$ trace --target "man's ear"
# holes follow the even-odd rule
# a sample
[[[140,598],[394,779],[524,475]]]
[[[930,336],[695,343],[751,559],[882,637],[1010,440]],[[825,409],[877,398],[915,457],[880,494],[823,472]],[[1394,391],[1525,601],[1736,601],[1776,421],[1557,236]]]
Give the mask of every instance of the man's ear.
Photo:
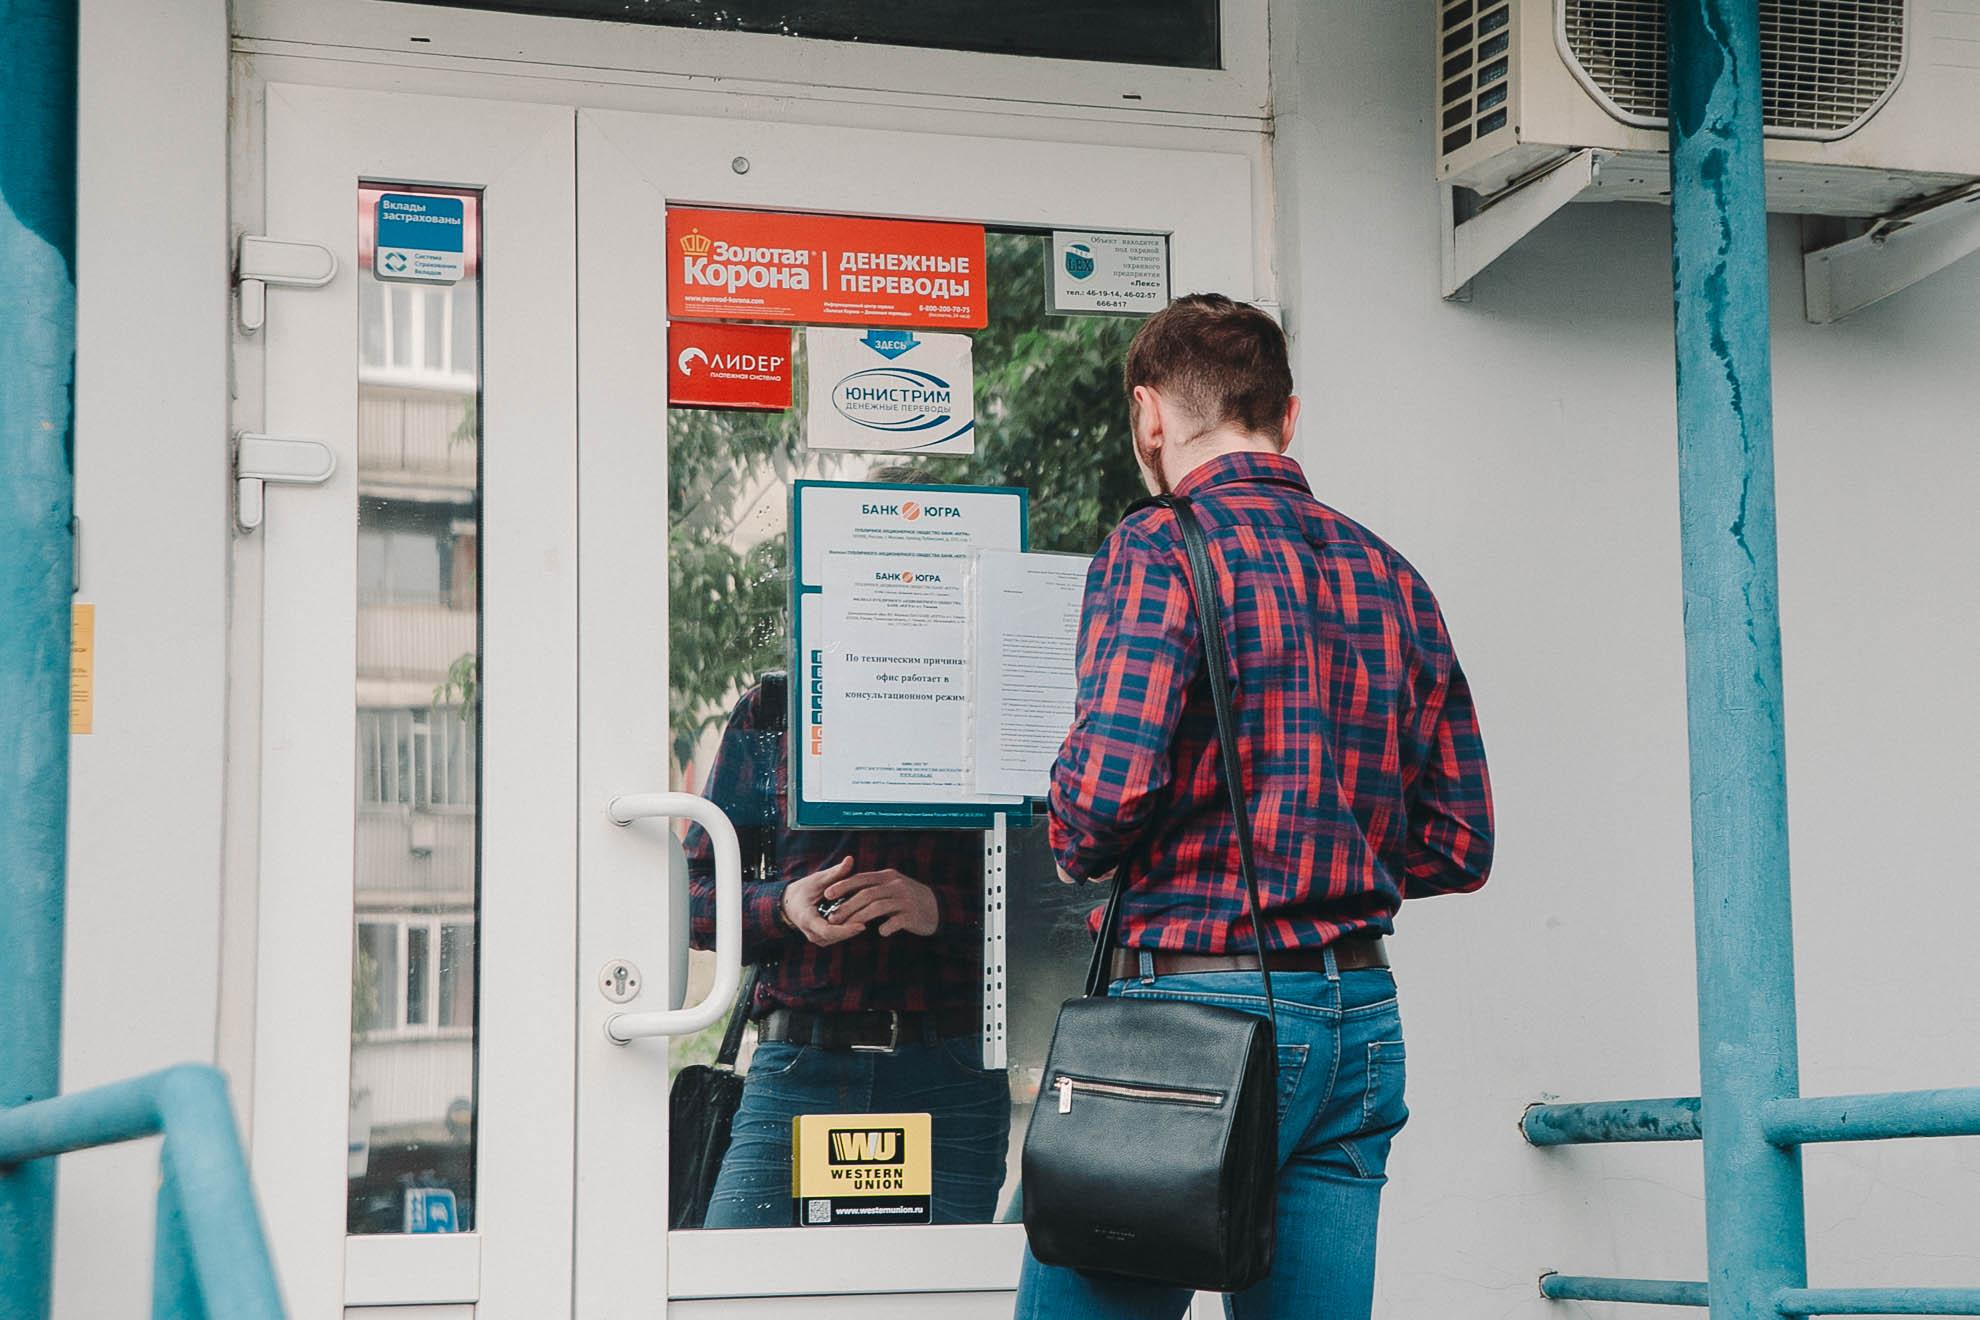
[[[1279,453],[1285,453],[1291,444],[1301,411],[1301,401],[1297,395],[1290,395],[1288,399],[1280,431]]]
[[[1152,495],[1163,493],[1166,489],[1162,465],[1162,453],[1167,427],[1162,398],[1156,391],[1146,386],[1135,386],[1130,397],[1131,448],[1145,485]]]
[[[1159,392],[1149,386],[1135,386],[1132,396],[1134,405],[1135,437],[1137,443],[1151,449],[1159,449],[1166,440],[1169,420],[1166,413],[1166,401]]]

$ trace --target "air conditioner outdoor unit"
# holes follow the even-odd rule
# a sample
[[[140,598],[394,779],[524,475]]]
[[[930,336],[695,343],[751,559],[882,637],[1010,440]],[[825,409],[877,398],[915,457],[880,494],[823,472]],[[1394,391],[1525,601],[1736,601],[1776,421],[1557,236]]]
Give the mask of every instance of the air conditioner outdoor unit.
[[[1881,249],[1898,230],[1940,229],[1932,248],[1980,247],[1980,19],[1980,4],[1921,0],[1759,0],[1768,200],[1771,210],[1884,223],[1856,237]],[[1439,179],[1452,190],[1455,230],[1517,195],[1511,210],[1543,218],[1567,200],[1664,200],[1669,192],[1666,118],[1668,94],[1664,0],[1437,0],[1435,117]],[[1509,214],[1473,238],[1509,237],[1485,262],[1533,226]]]

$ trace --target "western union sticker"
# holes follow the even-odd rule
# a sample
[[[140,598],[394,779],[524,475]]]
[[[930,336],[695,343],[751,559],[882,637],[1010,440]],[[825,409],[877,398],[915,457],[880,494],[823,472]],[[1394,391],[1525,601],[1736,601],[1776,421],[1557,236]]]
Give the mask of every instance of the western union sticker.
[[[928,1223],[931,1219],[932,1162],[930,1114],[924,1113],[902,1114],[800,1115],[793,1120],[793,1196],[797,1223],[801,1226]]]

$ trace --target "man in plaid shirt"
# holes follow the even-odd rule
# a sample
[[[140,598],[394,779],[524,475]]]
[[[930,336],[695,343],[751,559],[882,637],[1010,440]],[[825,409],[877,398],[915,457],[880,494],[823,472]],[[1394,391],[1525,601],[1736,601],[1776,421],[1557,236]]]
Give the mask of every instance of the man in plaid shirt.
[[[973,831],[797,831],[787,827],[787,679],[780,673],[766,675],[737,701],[702,789],[736,825],[743,861],[744,958],[758,970],[754,1000],[747,1008],[759,1038],[705,1220],[707,1228],[791,1225],[791,1119],[802,1113],[930,1112],[934,1163],[931,1216],[938,1223],[988,1222],[1005,1175],[1011,1105],[1007,1073],[981,1068],[982,835]],[[698,825],[683,840],[689,868],[691,943],[709,949],[714,939],[714,849]]]
[[[1260,310],[1213,294],[1183,297],[1145,323],[1128,352],[1125,374],[1135,452],[1150,491],[1188,498],[1205,530],[1216,581],[1206,584],[1227,638],[1242,784],[1250,810],[1268,964],[1279,1004],[1280,1157],[1276,1255],[1270,1276],[1234,1300],[1234,1315],[1366,1320],[1372,1308],[1375,1226],[1389,1143],[1404,1123],[1402,1034],[1384,940],[1404,899],[1475,891],[1488,877],[1493,825],[1484,754],[1470,692],[1432,592],[1412,566],[1375,534],[1314,498],[1298,465],[1285,455],[1298,415],[1282,331]],[[1109,536],[1090,568],[1079,648],[1075,721],[1052,774],[1050,836],[1064,879],[1126,881],[1111,994],[1181,997],[1264,1013],[1263,989],[1222,774],[1185,549],[1174,512],[1153,506],[1132,514]],[[1041,1265],[1027,1255],[1017,1308],[1019,1317],[1176,1317],[1189,1303],[1184,1291]]]

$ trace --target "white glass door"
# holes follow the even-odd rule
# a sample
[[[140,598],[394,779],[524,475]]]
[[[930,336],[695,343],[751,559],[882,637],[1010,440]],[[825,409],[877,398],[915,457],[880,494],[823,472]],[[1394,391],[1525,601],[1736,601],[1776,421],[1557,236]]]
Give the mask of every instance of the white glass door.
[[[688,855],[666,822],[611,823],[607,804],[624,794],[705,791],[756,835],[760,879],[767,811],[719,792],[724,728],[792,660],[787,572],[791,482],[805,478],[1027,487],[1033,548],[1089,554],[1135,488],[1116,382],[1131,319],[1052,313],[1045,298],[1058,228],[1161,235],[1173,288],[1257,295],[1256,138],[1200,132],[1197,151],[1124,144],[1100,126],[1089,143],[944,133],[847,128],[268,85],[262,145],[242,152],[264,174],[258,232],[327,249],[339,268],[323,288],[271,288],[265,327],[240,339],[242,429],[327,446],[336,470],[319,488],[269,486],[265,521],[239,544],[238,612],[258,620],[258,898],[251,1150],[279,1269],[295,1316],[486,1317],[931,1314],[1000,1314],[1021,1254],[1016,1156],[1053,1013],[1083,964],[1083,896],[1055,885],[1038,824],[945,835],[928,850],[956,904],[920,960],[956,1072],[977,1098],[985,1182],[973,1204],[929,1226],[787,1228],[775,1203],[744,1227],[670,1230],[668,1093],[678,1068],[713,1054],[713,1035],[612,1042],[607,1019],[706,999],[710,954],[689,952]],[[979,439],[971,455],[906,457],[813,449],[801,386],[790,410],[746,414],[668,408],[669,206],[746,209],[982,225],[988,325],[972,330]],[[859,1000],[857,959],[822,973]]]
[[[961,888],[968,937],[921,962],[996,1040],[955,1064],[988,1148],[1004,1150],[988,1196],[941,1225],[796,1228],[777,1188],[724,1216],[751,1226],[669,1231],[667,1089],[682,1063],[708,1060],[718,1034],[612,1043],[600,973],[622,960],[643,970],[642,1009],[703,997],[707,953],[686,954],[686,861],[673,833],[658,825],[612,826],[604,808],[617,794],[704,789],[749,829],[777,836],[784,803],[777,793],[737,794],[736,746],[756,741],[752,774],[767,782],[786,753],[781,722],[764,721],[764,694],[793,679],[788,577],[790,483],[801,478],[1029,487],[1033,548],[1089,554],[1136,489],[1118,386],[1120,355],[1135,323],[1115,316],[1053,316],[1045,301],[1056,228],[1164,235],[1173,288],[1255,297],[1254,140],[1233,135],[1229,153],[583,110],[578,115],[580,637],[576,1314],[587,1317],[659,1314],[671,1299],[685,1315],[1006,1315],[1022,1245],[1014,1168],[1051,1017],[1084,968],[1082,897],[1055,884],[1039,826],[940,839],[917,854]],[[803,384],[787,414],[668,410],[668,286],[695,252],[668,239],[669,206],[948,221],[984,226],[989,324],[974,332],[978,442],[971,456],[821,452],[810,445]],[[879,962],[811,961],[759,928],[752,954],[789,996],[804,992],[794,960],[817,976],[860,977]],[[755,853],[759,874],[802,869],[814,841],[789,834]],[[886,1088],[845,1092],[852,1113]]]
[[[570,1312],[573,1186],[576,627],[575,246],[573,116],[568,108],[268,85],[259,156],[244,148],[243,168],[265,174],[261,234],[323,249],[337,269],[322,288],[270,288],[265,326],[238,339],[242,429],[326,450],[335,470],[320,487],[269,485],[261,526],[238,543],[237,616],[259,620],[259,721],[258,905],[251,1123],[253,1169],[291,1316],[317,1320],[405,1305],[426,1316],[553,1320]]]

